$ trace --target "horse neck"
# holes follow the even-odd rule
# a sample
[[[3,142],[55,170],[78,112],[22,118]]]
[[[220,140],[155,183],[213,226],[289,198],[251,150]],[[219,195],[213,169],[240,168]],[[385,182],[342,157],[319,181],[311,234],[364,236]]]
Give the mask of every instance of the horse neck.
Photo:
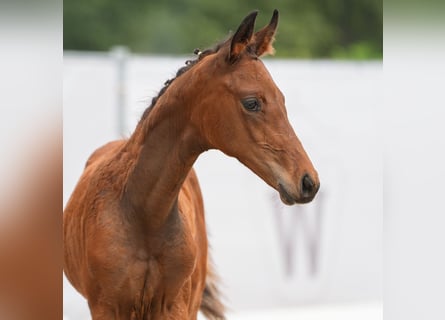
[[[154,228],[162,226],[176,205],[180,189],[195,160],[205,150],[201,147],[199,134],[189,122],[188,106],[178,101],[178,99],[166,94],[159,99],[156,105],[146,118],[139,123],[135,131],[128,141],[126,147],[129,152],[134,152],[136,159],[133,170],[129,174],[125,188],[124,197],[130,204],[136,217],[144,220],[147,227]]]

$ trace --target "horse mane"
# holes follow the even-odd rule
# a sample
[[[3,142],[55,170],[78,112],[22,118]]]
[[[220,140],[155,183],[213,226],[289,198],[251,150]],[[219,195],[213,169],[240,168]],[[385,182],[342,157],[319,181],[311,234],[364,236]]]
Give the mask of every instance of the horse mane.
[[[182,66],[176,73],[175,77],[168,80],[164,82],[164,85],[157,95],[152,100],[150,105],[144,112],[141,117],[140,122],[146,119],[150,112],[155,106],[158,100],[165,92],[171,84],[175,80],[180,76],[189,70],[195,65],[202,59],[206,56],[216,53],[227,43],[228,39],[227,39],[218,43],[211,48],[201,51],[198,48],[194,50],[194,54],[198,56],[192,60],[185,60],[185,66]]]

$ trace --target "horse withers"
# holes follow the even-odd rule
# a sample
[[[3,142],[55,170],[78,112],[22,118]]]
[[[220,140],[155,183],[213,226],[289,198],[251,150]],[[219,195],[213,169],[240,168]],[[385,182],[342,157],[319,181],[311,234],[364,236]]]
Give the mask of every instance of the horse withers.
[[[196,319],[199,309],[210,319],[224,319],[224,307],[220,300],[213,270],[209,257],[203,202],[198,180],[192,167],[199,155],[209,149],[218,149],[229,156],[236,158],[277,191],[285,204],[304,203],[311,201],[319,189],[318,175],[289,122],[287,116],[284,97],[259,58],[274,51],[272,45],[278,22],[278,13],[276,9],[269,24],[254,34],[255,11],[246,16],[233,36],[211,49],[198,53],[198,57],[179,70],[175,78],[168,81],[142,117],[129,139],[110,142],[93,153],[64,211],[64,272],[71,283],[87,300],[93,319]]]

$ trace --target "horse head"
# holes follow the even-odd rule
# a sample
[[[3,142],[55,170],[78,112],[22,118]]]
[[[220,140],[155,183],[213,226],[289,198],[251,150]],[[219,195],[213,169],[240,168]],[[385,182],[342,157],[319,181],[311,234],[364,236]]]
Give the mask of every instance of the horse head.
[[[315,197],[320,185],[318,175],[298,138],[288,120],[284,96],[273,80],[260,57],[274,52],[273,43],[278,23],[278,11],[275,10],[269,24],[254,34],[254,25],[257,12],[253,12],[246,16],[234,34],[214,51],[203,55],[182,81],[183,88],[193,95],[193,105],[190,116],[195,128],[199,131],[206,149],[218,149],[228,155],[236,158],[272,187],[279,192],[282,202],[289,205],[296,203],[307,203]]]

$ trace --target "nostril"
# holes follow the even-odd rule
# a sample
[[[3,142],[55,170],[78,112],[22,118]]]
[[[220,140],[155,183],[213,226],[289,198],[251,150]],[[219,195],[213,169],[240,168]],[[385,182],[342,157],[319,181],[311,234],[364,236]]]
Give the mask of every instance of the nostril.
[[[309,195],[313,193],[315,185],[313,181],[309,175],[307,174],[305,174],[302,180],[302,193],[305,195]]]

